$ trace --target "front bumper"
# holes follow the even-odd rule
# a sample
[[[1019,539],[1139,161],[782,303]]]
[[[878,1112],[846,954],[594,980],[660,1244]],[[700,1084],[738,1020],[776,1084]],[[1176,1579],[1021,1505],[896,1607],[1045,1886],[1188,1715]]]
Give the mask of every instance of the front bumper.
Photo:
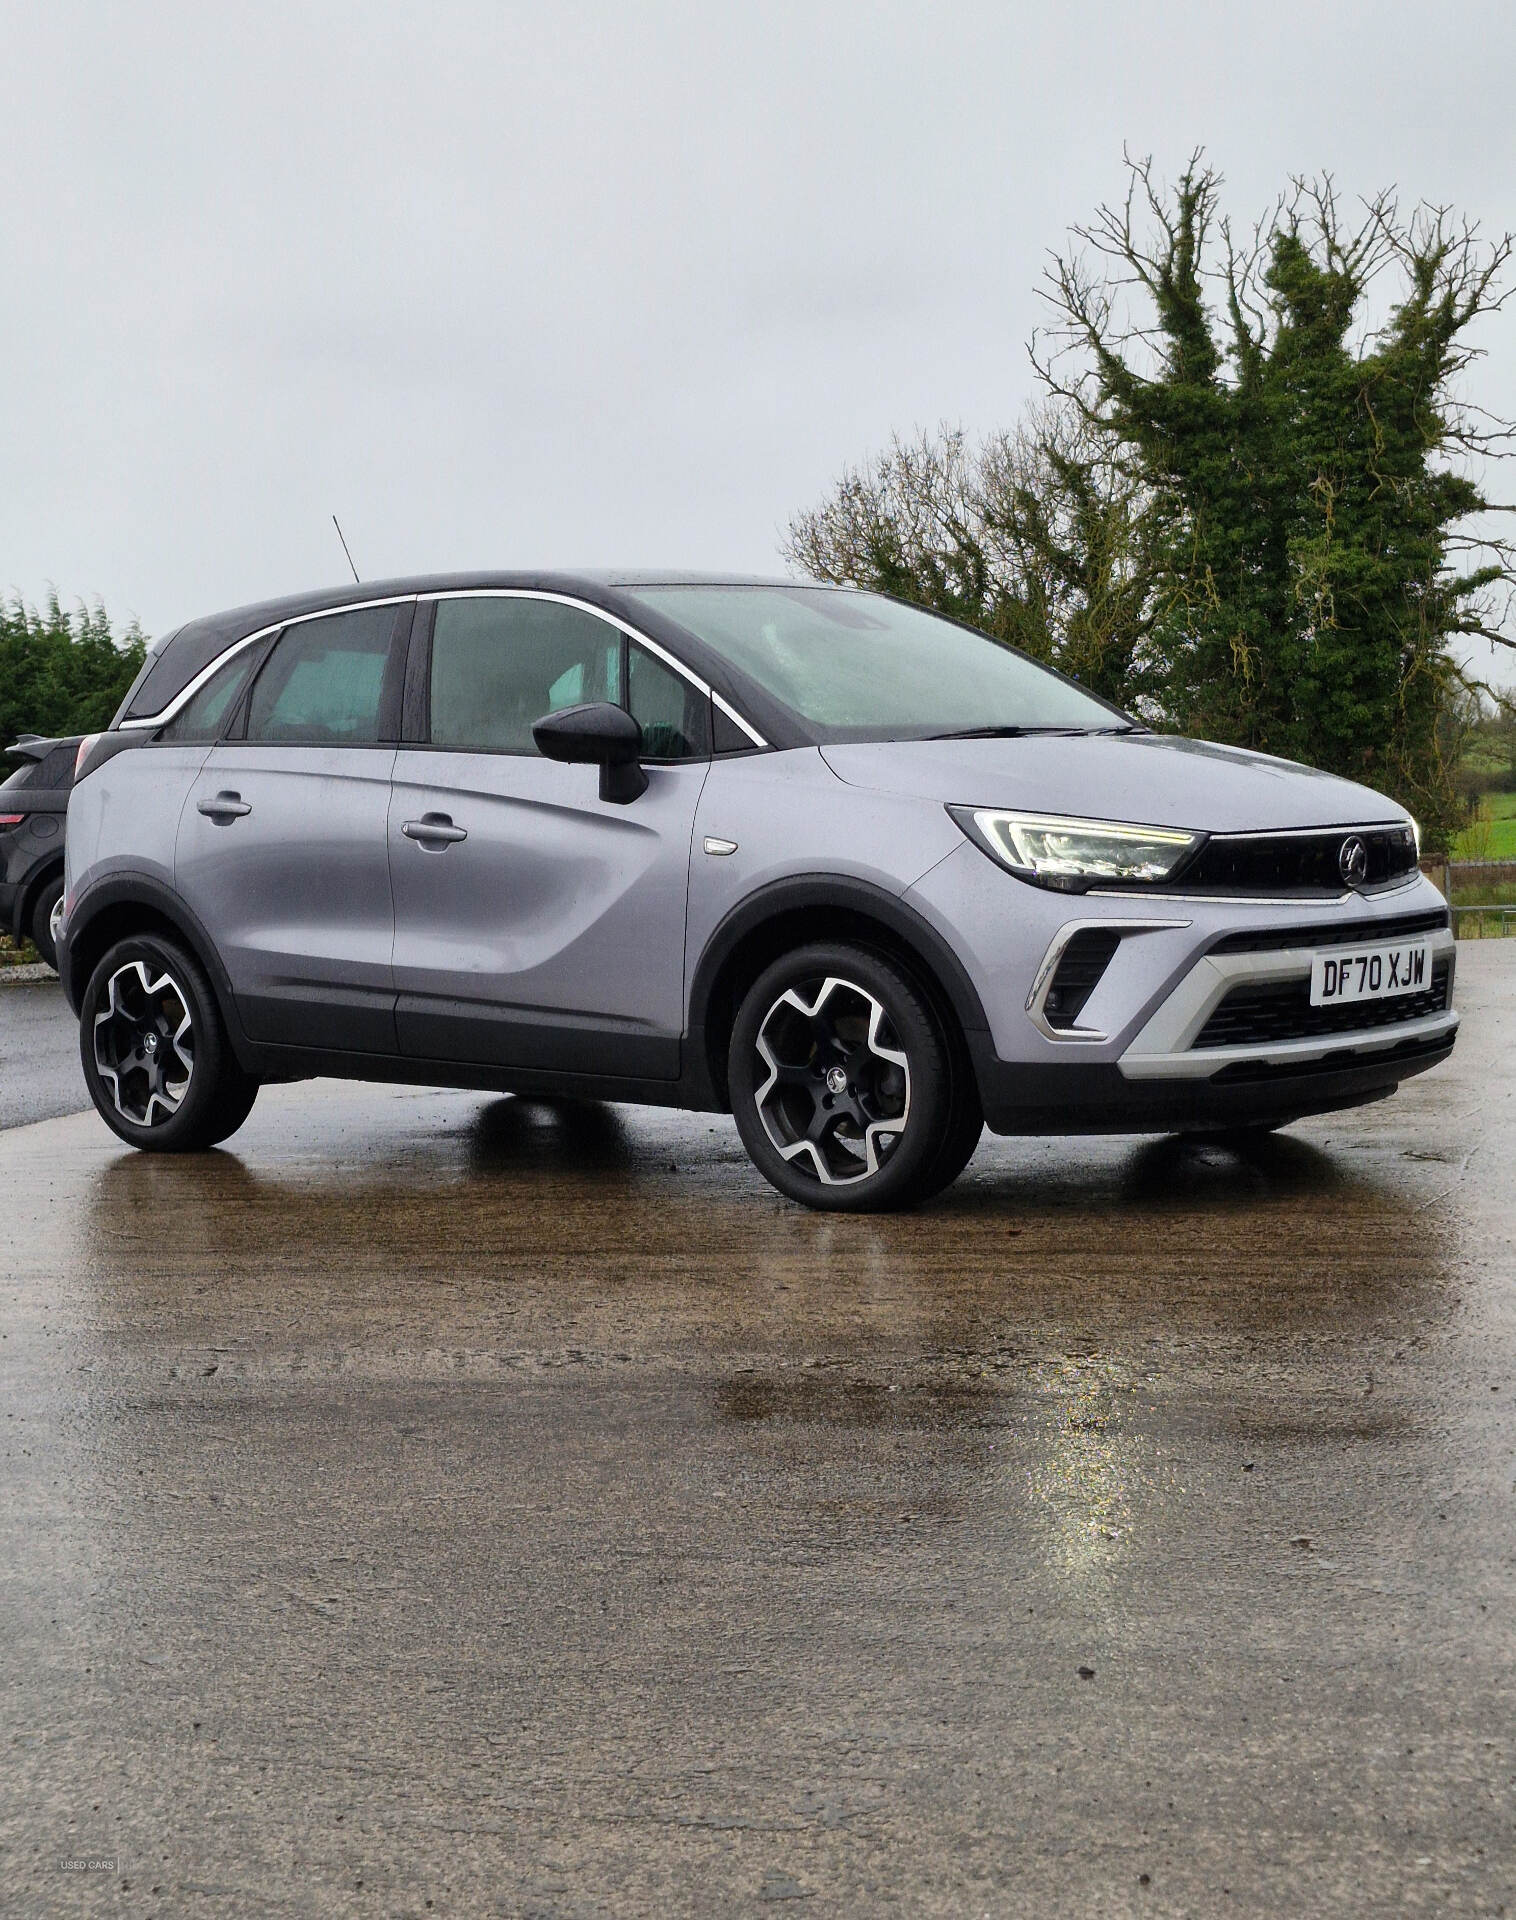
[[[1117,1065],[1071,1062],[1052,1067],[1006,1062],[984,1047],[975,1048],[975,1064],[987,1126],[1000,1134],[1076,1134],[1217,1131],[1283,1124],[1303,1117],[1357,1106],[1392,1094],[1401,1081],[1441,1062],[1451,1053],[1455,1036],[1451,1029],[1442,1038],[1400,1038],[1393,1046],[1368,1050],[1341,1047],[1324,1056],[1277,1065],[1232,1061],[1206,1077],[1132,1078]]]
[[[1148,893],[1061,895],[1024,885],[968,846],[934,868],[906,898],[931,917],[967,965],[984,1007],[988,1031],[968,1034],[988,1125],[1004,1133],[1165,1131],[1270,1124],[1370,1101],[1448,1056],[1459,1019],[1451,1004],[1456,952],[1441,894],[1422,878],[1371,893],[1289,900],[1200,897]],[[1299,1020],[1265,1020],[1239,1044],[1213,1044],[1238,991],[1305,999],[1315,953],[1397,940],[1405,923],[1431,942],[1431,970],[1443,987],[1413,1003],[1365,1003],[1362,1020],[1305,1013]],[[1121,936],[1071,1028],[1049,1017],[1048,992],[1072,935],[1094,930]]]

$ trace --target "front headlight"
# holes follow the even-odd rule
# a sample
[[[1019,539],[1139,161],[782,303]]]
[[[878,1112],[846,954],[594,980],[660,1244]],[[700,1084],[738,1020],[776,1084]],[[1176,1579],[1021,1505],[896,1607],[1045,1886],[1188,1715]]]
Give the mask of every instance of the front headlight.
[[[1082,891],[1100,884],[1135,885],[1160,883],[1173,875],[1204,839],[1206,835],[1175,829],[952,805],[948,811],[973,841],[1021,879],[1063,891]]]

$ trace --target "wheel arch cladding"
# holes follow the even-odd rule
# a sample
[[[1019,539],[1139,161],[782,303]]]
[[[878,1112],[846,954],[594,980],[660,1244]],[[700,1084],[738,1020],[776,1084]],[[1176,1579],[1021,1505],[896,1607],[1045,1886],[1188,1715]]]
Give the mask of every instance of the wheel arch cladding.
[[[229,981],[211,940],[199,922],[169,891],[146,878],[111,880],[87,895],[75,908],[67,933],[67,993],[70,1005],[78,1009],[91,974],[109,948],[124,939],[155,934],[178,944],[199,962],[210,984],[233,1055],[244,1071],[257,1071],[257,1050],[248,1042],[238,1019]]]
[[[988,1021],[977,992],[961,962],[934,928],[918,913],[893,896],[865,883],[825,876],[808,876],[764,888],[732,910],[711,936],[693,973],[690,1004],[691,1065],[706,1075],[715,1105],[728,1109],[727,1052],[738,1006],[749,986],[770,962],[793,948],[816,941],[848,941],[880,953],[902,968],[927,998],[955,1049],[963,1049],[967,1065],[966,1035],[988,1032]]]

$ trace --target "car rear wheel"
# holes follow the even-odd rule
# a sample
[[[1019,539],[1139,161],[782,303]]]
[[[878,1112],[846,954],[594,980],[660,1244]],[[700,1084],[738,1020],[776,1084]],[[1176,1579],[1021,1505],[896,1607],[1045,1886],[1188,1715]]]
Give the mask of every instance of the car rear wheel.
[[[177,1152],[202,1150],[229,1136],[248,1117],[259,1084],[242,1070],[232,1053],[214,994],[199,963],[173,941],[150,935],[120,941],[105,954],[90,976],[81,1004],[81,1055],[87,1087],[102,1118],[123,1140],[146,1151]]]
[[[729,1054],[729,1087],[739,1133],[757,1168],[780,1193],[813,1208],[835,1211],[877,1211],[907,1207],[957,1176],[972,1149],[963,1075],[956,1076],[948,1036],[922,993],[892,962],[864,948],[829,943],[806,946],[770,965],[744,996],[734,1025]]]
[[[30,938],[41,959],[53,970],[57,970],[56,936],[64,895],[64,880],[60,872],[44,884],[33,904],[30,922]]]

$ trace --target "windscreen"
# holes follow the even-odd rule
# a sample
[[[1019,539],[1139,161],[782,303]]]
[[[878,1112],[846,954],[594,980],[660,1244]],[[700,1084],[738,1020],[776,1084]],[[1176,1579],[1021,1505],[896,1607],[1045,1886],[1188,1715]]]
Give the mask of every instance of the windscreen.
[[[900,739],[983,731],[1108,729],[1123,724],[1123,716],[1059,676],[982,634],[873,593],[828,587],[663,585],[637,588],[635,598],[680,624],[803,719],[822,741]]]

